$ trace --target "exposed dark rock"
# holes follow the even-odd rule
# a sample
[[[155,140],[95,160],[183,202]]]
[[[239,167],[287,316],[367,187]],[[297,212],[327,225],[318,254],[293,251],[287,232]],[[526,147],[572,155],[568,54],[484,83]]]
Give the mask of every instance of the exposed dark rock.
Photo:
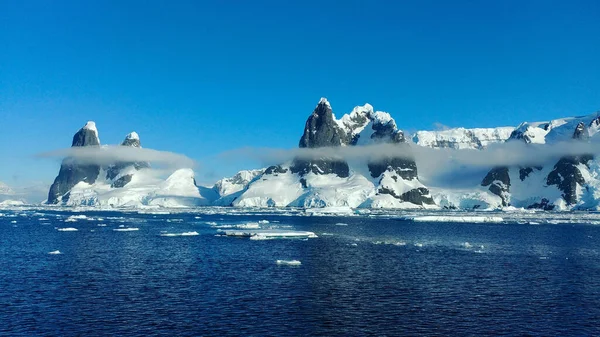
[[[489,186],[490,192],[500,197],[502,201],[502,206],[509,206],[510,204],[509,196],[510,186],[510,182],[509,171],[508,167],[496,167],[489,171],[485,178],[483,180],[481,185],[485,187],[485,186]]]
[[[542,167],[537,166],[535,167],[520,167],[519,170],[519,177],[521,181],[524,181],[533,171],[535,169],[539,171],[542,170]]]
[[[376,178],[386,174],[396,183],[400,178],[407,181],[418,179],[418,175],[416,163],[413,158],[407,157],[385,157],[379,160],[367,162],[371,177]],[[371,135],[371,139],[378,143],[390,143],[400,147],[404,147],[407,153],[411,152],[405,139],[403,132],[397,128],[396,122],[392,119],[385,122],[378,120],[374,120],[372,124],[373,133]],[[406,192],[401,195],[397,195],[393,190],[386,186],[381,186],[382,179],[380,179],[380,186],[378,190],[378,194],[389,194],[400,200],[413,203],[418,205],[431,204],[435,204],[427,188],[421,187]]]
[[[50,204],[57,204],[62,198],[65,202],[69,199],[67,194],[71,189],[75,185],[80,182],[85,182],[92,185],[96,180],[100,171],[100,165],[79,163],[75,158],[65,158],[62,163],[58,174],[50,188],[47,202]],[[73,136],[72,147],[100,146],[100,144],[97,131],[94,122],[89,122]]]
[[[308,186],[307,187],[307,182],[305,178],[301,178],[300,181],[301,185],[303,188],[307,188]]]
[[[399,199],[403,201],[412,203],[418,205],[431,205],[435,204],[429,193],[428,189],[423,187],[416,188],[404,193],[398,196],[393,190],[383,186],[378,189],[378,194],[388,194],[392,196],[397,199]]]
[[[586,182],[577,166],[581,164],[587,165],[589,160],[593,159],[593,155],[585,155],[573,156],[566,156],[561,158],[554,167],[552,171],[548,174],[547,181],[547,185],[555,185],[562,193],[563,199],[570,205],[577,204],[577,185],[582,186]],[[573,139],[585,142],[589,139],[587,128],[584,123],[580,122],[576,127],[573,134]]]
[[[577,196],[576,192],[577,188],[577,184],[582,185],[586,182],[577,166],[581,163],[581,158],[574,156],[568,156],[560,159],[549,174],[547,178],[547,185],[556,185],[558,189],[562,192],[562,196],[569,206],[577,202]]]
[[[542,199],[539,203],[535,203],[528,206],[527,205],[527,209],[542,209],[548,211],[552,210],[556,207],[554,205],[550,204],[548,199],[544,198],[542,198]]]
[[[344,144],[348,144],[348,136],[337,124],[333,116],[333,113],[329,104],[326,99],[321,100],[311,115],[306,122],[304,132],[299,143],[299,148],[335,147]],[[304,159],[296,158],[291,168],[291,172],[303,175],[313,172],[315,174],[329,174],[333,173],[341,177],[349,177],[349,168],[347,163],[343,160],[332,158],[310,159]]]
[[[280,165],[269,166],[265,171],[264,174],[282,174],[287,172],[289,170],[284,168]]]
[[[521,167],[519,170],[519,177],[521,181],[524,181],[529,175],[529,174],[533,172],[533,168],[529,167],[524,167],[526,168]]]
[[[132,174],[128,174],[128,175],[121,176],[120,178],[114,181],[111,185],[112,188],[119,188],[123,187],[127,184],[132,180]]]
[[[303,135],[300,140],[299,145],[300,148],[315,148],[333,146],[339,146],[343,144],[347,144],[347,136],[343,130],[339,127],[334,119],[332,110],[327,100],[322,99],[306,122]]]
[[[586,141],[590,138],[589,137],[588,131],[586,126],[583,122],[579,122],[576,128],[573,135],[573,139],[582,140],[582,141]]]
[[[369,162],[368,167],[372,177],[375,178],[379,177],[383,173],[388,170],[395,173],[398,176],[405,180],[410,180],[418,178],[417,167],[415,161],[409,159],[394,157],[396,158],[386,158],[376,162]]]
[[[106,179],[111,180],[116,179],[121,173],[124,170],[131,165],[135,170],[151,167],[148,162],[118,162],[107,167],[106,172]],[[140,139],[137,133],[133,132],[128,134],[124,140],[121,144],[121,146],[126,146],[138,148],[141,148],[141,144]],[[111,184],[111,187],[119,188],[124,186],[131,181],[131,176],[129,179],[125,179],[118,183],[116,181]]]
[[[328,174],[333,173],[340,177],[344,178],[349,176],[349,169],[348,164],[344,161],[340,160],[326,159],[314,159],[309,161],[305,160],[296,159],[293,166],[290,169],[292,173],[297,173],[302,176],[312,172],[315,174]]]

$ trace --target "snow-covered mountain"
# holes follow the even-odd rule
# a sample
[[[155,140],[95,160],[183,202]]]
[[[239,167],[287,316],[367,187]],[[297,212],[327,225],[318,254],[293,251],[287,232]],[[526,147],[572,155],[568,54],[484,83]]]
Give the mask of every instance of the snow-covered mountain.
[[[491,169],[484,178],[481,185],[488,188],[490,192],[499,197],[502,206],[510,206],[530,208],[553,209],[599,209],[600,199],[599,161],[591,154],[567,155],[562,157],[555,163],[542,166],[501,166]],[[522,123],[512,133],[508,141],[530,144],[544,144],[549,147],[563,142],[570,141],[576,146],[584,147],[588,144],[599,143],[598,133],[600,122],[600,115],[596,113],[587,116],[558,119],[546,122]]]
[[[509,138],[515,129],[514,127],[500,127],[496,128],[476,128],[470,129],[460,128],[456,128],[438,131],[418,131],[413,134],[412,141],[417,145],[434,148],[470,149],[483,149],[491,144],[504,142]]]
[[[132,206],[198,206],[205,205],[247,207],[306,207],[425,208],[491,209],[516,207],[560,210],[577,208],[600,209],[600,162],[591,155],[565,156],[554,162],[539,166],[518,165],[489,167],[489,172],[476,173],[471,179],[476,182],[456,186],[427,179],[429,186],[423,185],[415,159],[410,155],[400,157],[387,152],[382,155],[368,159],[348,159],[334,154],[312,157],[299,155],[292,160],[263,169],[241,171],[232,177],[221,179],[211,187],[196,186],[193,169],[179,169],[166,178],[154,171],[147,162],[119,162],[104,166],[81,163],[66,158],[49,193],[48,203],[67,205]],[[407,137],[389,113],[374,110],[370,104],[356,107],[349,113],[336,118],[330,103],[323,97],[309,116],[299,141],[299,149],[316,150],[323,148],[359,148],[377,144],[386,144],[409,154],[420,148],[427,148],[431,151],[483,151],[494,144],[516,142],[525,146],[551,145],[566,141],[589,145],[599,141],[600,118],[598,113],[587,116],[559,119],[546,122],[524,123],[516,127],[481,128],[471,129],[460,128],[437,131],[419,131]],[[92,121],[74,135],[72,146],[100,146],[97,129]],[[135,133],[128,134],[120,146],[141,147],[139,136]],[[446,180],[453,180],[453,172],[449,172]]]

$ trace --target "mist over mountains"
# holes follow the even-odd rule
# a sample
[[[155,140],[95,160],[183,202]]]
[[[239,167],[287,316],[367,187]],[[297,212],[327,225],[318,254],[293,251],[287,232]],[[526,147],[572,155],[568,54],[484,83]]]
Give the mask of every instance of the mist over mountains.
[[[252,158],[265,164],[265,168],[242,171],[230,178],[223,178],[211,186],[198,186],[194,177],[197,164],[184,155],[142,148],[139,134],[132,132],[117,146],[101,145],[95,123],[89,122],[74,134],[71,148],[44,153],[41,157],[64,157],[58,174],[49,190],[45,203],[55,205],[115,207],[176,206],[292,207],[413,208],[490,209],[512,207],[562,210],[567,209],[597,209],[600,199],[598,174],[600,170],[597,159],[600,122],[598,113],[580,117],[570,117],[544,122],[524,123],[515,127],[480,128],[472,129],[458,128],[405,134],[391,114],[376,110],[370,105],[357,106],[349,113],[337,118],[329,101],[323,97],[307,119],[296,149],[266,148],[243,148],[221,154],[220,158]],[[1,185],[0,194],[6,199],[15,194],[7,185]]]

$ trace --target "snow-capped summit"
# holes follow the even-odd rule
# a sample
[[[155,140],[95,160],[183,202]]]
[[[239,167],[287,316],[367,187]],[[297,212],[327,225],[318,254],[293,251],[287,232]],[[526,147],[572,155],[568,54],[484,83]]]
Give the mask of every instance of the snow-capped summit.
[[[126,139],[135,139],[139,140],[139,134],[138,136],[137,132],[134,131],[130,133],[126,136]]]
[[[97,132],[97,130],[96,125],[94,121],[88,121],[83,128],[84,129],[85,129]]]
[[[118,162],[110,165],[106,168],[106,179],[112,181],[111,186],[112,187],[120,188],[128,184],[132,179],[134,174],[141,169],[150,167],[149,162]],[[127,146],[137,148],[141,148],[141,144],[139,136],[136,132],[130,132],[125,138],[121,144],[121,146]]]
[[[319,101],[317,106],[320,105],[327,105],[325,106],[331,107],[331,106],[329,102],[326,97],[321,97]]]
[[[91,146],[99,146],[100,142],[98,134],[98,131],[96,127],[95,122],[89,121],[74,135],[72,143],[72,147]]]
[[[140,138],[138,134],[136,132],[132,132],[127,135],[126,136],[124,140],[121,144],[123,146],[130,146],[134,147],[141,148]]]
[[[69,196],[69,191],[78,183],[82,181],[89,183],[94,183],[100,172],[100,166],[93,164],[82,164],[67,157],[62,163],[59,173],[50,188],[47,201],[51,204],[58,203],[61,199],[68,200]],[[98,131],[93,121],[88,121],[85,126],[80,129],[73,137],[72,143],[72,147],[100,146],[100,141],[98,135]]]

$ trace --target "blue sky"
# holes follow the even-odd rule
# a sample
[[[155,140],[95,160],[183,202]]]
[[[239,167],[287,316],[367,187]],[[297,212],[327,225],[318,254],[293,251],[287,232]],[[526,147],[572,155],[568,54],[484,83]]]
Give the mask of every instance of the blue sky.
[[[297,146],[306,119],[322,95],[329,99],[337,116],[369,101],[377,110],[389,111],[403,130],[434,129],[435,122],[452,127],[491,127],[591,113],[600,110],[600,3],[596,1],[184,1],[14,1],[0,1],[0,117],[0,180],[14,186],[54,180],[60,161],[34,158],[34,154],[70,146],[72,135],[89,120],[96,121],[103,144],[118,144],[130,130],[138,132],[145,147],[182,153],[200,162],[198,181],[212,181],[258,163],[226,162],[214,159],[216,154],[246,146],[291,148]]]

